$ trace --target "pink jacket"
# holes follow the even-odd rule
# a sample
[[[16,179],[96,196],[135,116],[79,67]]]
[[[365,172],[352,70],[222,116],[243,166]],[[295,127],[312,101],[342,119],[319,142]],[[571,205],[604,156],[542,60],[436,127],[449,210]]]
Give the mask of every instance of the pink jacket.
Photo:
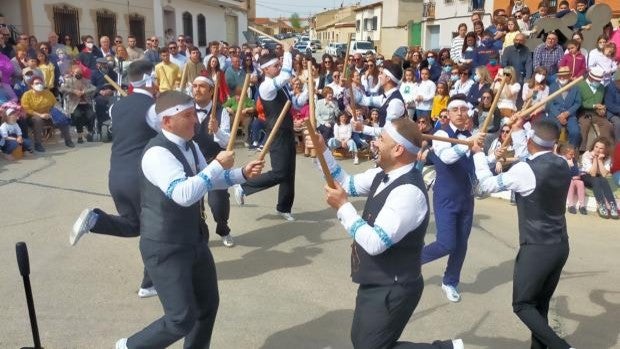
[[[581,52],[579,52],[574,56],[569,53],[565,54],[560,60],[557,67],[566,66],[571,70],[571,78],[575,78],[580,76],[584,76],[587,71],[586,59]]]
[[[616,47],[616,61],[619,62],[620,62],[620,27],[617,27],[612,33],[610,39],[610,41],[615,43]]]

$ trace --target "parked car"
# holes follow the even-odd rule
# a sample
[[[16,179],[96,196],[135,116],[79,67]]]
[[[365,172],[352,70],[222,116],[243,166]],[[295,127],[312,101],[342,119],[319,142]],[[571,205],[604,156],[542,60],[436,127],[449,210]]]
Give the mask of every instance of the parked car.
[[[352,41],[351,43],[351,47],[349,48],[349,52],[350,54],[354,54],[358,53],[361,54],[365,54],[369,52],[376,54],[376,51],[371,41]]]
[[[270,51],[275,49],[278,44],[277,42],[271,39],[266,39],[261,42],[261,46],[262,48],[269,49]]]
[[[313,45],[315,49],[322,49],[322,46],[320,40],[312,40],[311,42]]]
[[[344,58],[346,54],[347,44],[343,43],[337,43],[335,49],[335,56],[340,58]]]
[[[304,54],[309,54],[313,53],[312,46],[308,43],[310,42],[299,42],[294,45],[294,49],[295,49],[301,53]]]

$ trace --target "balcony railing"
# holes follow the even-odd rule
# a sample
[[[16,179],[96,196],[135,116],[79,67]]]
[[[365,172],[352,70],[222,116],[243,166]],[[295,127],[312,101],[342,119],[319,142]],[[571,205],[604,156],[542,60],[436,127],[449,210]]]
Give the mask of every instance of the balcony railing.
[[[436,6],[434,1],[430,2],[425,2],[423,5],[423,16],[424,18],[433,19],[435,18],[435,6]]]

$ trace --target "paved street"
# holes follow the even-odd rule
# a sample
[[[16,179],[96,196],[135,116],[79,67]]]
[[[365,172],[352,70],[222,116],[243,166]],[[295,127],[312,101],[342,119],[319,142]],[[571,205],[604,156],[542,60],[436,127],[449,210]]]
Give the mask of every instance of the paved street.
[[[116,340],[139,330],[163,313],[157,298],[140,300],[136,294],[143,270],[136,239],[86,235],[76,247],[69,247],[68,232],[78,214],[84,207],[97,207],[114,212],[113,202],[106,189],[110,144],[94,143],[68,150],[62,146],[49,146],[46,154],[14,163],[0,162],[0,220],[3,224],[0,235],[0,341],[0,348],[15,348],[32,344],[24,294],[15,259],[14,245],[18,241],[27,241],[30,254],[32,282],[42,342],[44,348],[112,348]],[[349,332],[356,289],[349,279],[350,239],[323,200],[321,176],[308,159],[298,156],[296,197],[294,212],[298,222],[287,223],[274,214],[276,190],[269,190],[248,198],[246,207],[232,206],[231,225],[237,244],[233,249],[224,248],[213,232],[210,244],[217,264],[221,302],[211,348],[222,349],[297,349],[350,348]],[[468,349],[489,348],[500,349],[529,348],[529,332],[511,312],[512,271],[517,245],[516,208],[505,201],[492,198],[476,202],[475,221],[462,278],[462,302],[451,304],[442,295],[440,285],[445,259],[423,267],[427,287],[414,316],[402,335],[404,340],[419,341],[462,337]],[[578,349],[620,348],[620,276],[618,272],[619,222],[602,220],[592,214],[586,217],[570,215],[568,219],[571,242],[571,253],[553,302],[550,317],[553,327]],[[367,161],[355,167],[350,160],[344,162],[345,169],[360,171],[371,167]],[[239,165],[256,155],[239,149],[237,159]],[[433,222],[427,234],[427,241],[435,240]],[[361,210],[363,201],[355,200],[356,206]]]

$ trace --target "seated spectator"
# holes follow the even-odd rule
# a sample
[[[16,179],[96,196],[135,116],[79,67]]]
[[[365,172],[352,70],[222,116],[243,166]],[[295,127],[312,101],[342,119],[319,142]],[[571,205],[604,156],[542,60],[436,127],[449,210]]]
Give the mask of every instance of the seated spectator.
[[[545,68],[549,77],[549,81],[553,82],[558,69],[558,64],[564,54],[564,50],[561,45],[558,44],[558,35],[554,32],[550,32],[546,34],[545,42],[540,44],[535,48],[533,58],[533,68],[541,67],[541,66]]]
[[[614,134],[614,138],[616,143],[620,142],[620,75],[617,75],[616,80],[606,86],[604,99],[604,103],[606,107],[607,111],[607,118],[613,126]]]
[[[359,160],[357,152],[357,147],[355,143],[352,138],[352,126],[350,121],[351,119],[349,115],[343,112],[339,117],[339,121],[334,127],[333,137],[329,138],[327,142],[328,147],[333,150],[338,148],[342,148],[347,147],[349,151],[353,154],[353,162],[355,165],[359,164]]]
[[[477,46],[477,40],[476,35],[472,32],[467,33],[463,43],[460,60],[456,62],[459,66],[467,65],[469,67],[473,68],[474,66],[475,50]]]
[[[432,51],[428,51],[426,57],[426,64],[422,63],[421,67],[425,67],[429,69],[430,74],[429,79],[434,82],[438,81],[439,77],[440,77],[442,68],[440,63],[437,58],[437,54]],[[421,69],[420,74],[421,76]]]
[[[481,45],[475,49],[475,52],[473,64],[475,67],[480,66],[486,66],[490,61],[492,57],[496,57],[496,62],[499,55],[499,51],[494,45],[495,39],[494,41],[493,36],[489,31],[485,31],[482,36]]]
[[[490,108],[492,104],[494,95],[490,90],[487,90],[482,93],[479,104],[473,111],[472,120],[474,129],[477,130],[482,126],[489,115]],[[493,115],[493,119],[489,123],[487,130],[486,128],[487,137],[485,137],[485,149],[487,149],[494,136],[498,133],[502,119],[500,111],[496,108]]]
[[[510,169],[513,164],[519,160],[515,157],[515,153],[512,144],[512,139],[510,138],[510,133],[511,127],[508,125],[503,125],[498,135],[490,144],[487,151],[487,158],[491,171],[495,176]],[[506,148],[502,147],[506,139],[508,139],[508,144]]]
[[[537,67],[534,72],[534,77],[529,80],[523,87],[522,94],[522,98],[526,106],[531,106],[541,101],[549,95],[549,88],[546,79],[547,73],[544,67]],[[545,116],[545,108],[543,106],[531,113],[529,117],[531,123],[533,123]]]
[[[485,67],[486,67],[490,75],[491,79],[495,79],[500,68],[501,68],[499,62],[499,55],[493,52],[490,56],[489,61],[486,65]]]
[[[367,61],[366,70],[361,76],[361,81],[365,91],[366,91],[366,95],[371,96],[375,96],[379,94],[379,90],[381,86],[378,79],[379,73],[379,68],[377,67],[375,59],[372,58]]]
[[[485,91],[489,91],[492,83],[493,79],[490,75],[488,70],[485,66],[480,66],[475,69],[475,75],[472,77],[475,83],[470,90],[467,96],[467,101],[473,108],[477,107],[480,102],[480,97]]]
[[[572,214],[577,214],[577,204],[579,207],[579,212],[583,215],[587,215],[585,196],[585,186],[581,176],[577,161],[575,148],[569,144],[561,144],[558,149],[558,153],[566,160],[571,171],[572,177],[567,197],[567,211]]]
[[[22,70],[28,66],[27,46],[21,44],[15,46],[16,55],[11,60],[12,65],[13,63],[13,68],[12,85],[14,85],[21,81],[23,77]]]
[[[571,74],[571,80],[580,76],[584,76],[587,71],[586,62],[586,57],[581,53],[580,48],[580,44],[575,40],[569,40],[566,45],[566,50],[568,51],[562,58],[559,63],[559,67],[569,67]]]
[[[325,98],[317,101],[315,113],[316,117],[317,128],[325,140],[326,139],[330,139],[333,135],[333,127],[336,119],[341,113],[337,103],[333,97],[333,90],[326,86],[323,91]]]
[[[458,71],[459,80],[455,81],[449,94],[451,96],[458,94],[462,94],[467,95],[474,84],[473,80],[469,78],[469,69],[464,67],[460,67]]]
[[[71,69],[73,62],[72,58],[67,55],[65,48],[58,48],[56,51],[57,61],[56,66],[58,67],[60,75],[59,77],[62,84],[62,79],[66,76],[71,74]]]
[[[592,123],[596,124],[599,128],[599,134],[607,139],[612,139],[612,126],[606,117],[606,109],[603,103],[605,88],[601,83],[603,76],[603,72],[600,68],[596,67],[591,69],[586,80],[582,81],[578,84],[581,100],[581,107],[578,121],[580,126],[582,143],[579,149],[585,151],[589,131]]]
[[[9,84],[11,83],[11,79],[13,75],[14,67],[9,57],[0,52],[0,69],[1,77],[0,82],[1,82]]]
[[[576,3],[575,13],[577,14],[577,22],[573,25],[573,30],[578,31],[585,30],[589,30],[591,27],[591,22],[587,19],[586,15],[587,7],[586,0],[577,0]]]
[[[517,75],[517,82],[523,84],[525,80],[530,79],[533,70],[532,61],[532,54],[528,47],[525,44],[528,37],[522,33],[516,35],[513,41],[514,45],[506,47],[502,53],[501,60],[501,67],[510,66],[514,67]]]
[[[433,99],[433,103],[431,111],[431,120],[434,122],[438,121],[441,110],[446,109],[449,99],[449,90],[446,84],[441,82],[437,84],[436,93]]]
[[[510,46],[514,45],[514,40],[517,35],[520,34],[520,29],[516,18],[512,17],[508,19],[507,18],[506,27],[507,31],[505,36],[503,40],[503,47],[501,48],[505,49]]]
[[[63,94],[65,103],[65,111],[70,114],[77,131],[77,143],[84,143],[84,128],[87,129],[86,139],[89,143],[93,141],[93,112],[92,108],[93,98],[97,89],[89,80],[83,77],[81,69],[79,65],[72,66],[72,75],[67,77],[63,85],[61,85],[60,90]]]
[[[567,91],[545,105],[545,110],[548,118],[555,121],[559,125],[561,129],[565,129],[568,134],[568,141],[573,147],[578,148],[581,142],[581,133],[577,117],[577,113],[581,106],[581,96],[578,86],[573,86]],[[556,81],[551,84],[549,88],[549,92],[551,95],[570,82],[571,71],[569,67],[561,66],[558,71]]]
[[[64,35],[63,42],[67,53],[71,58],[75,58],[79,55],[79,51],[76,45],[76,42],[72,39],[70,35]]]
[[[513,67],[507,66],[502,69],[498,74],[491,88],[494,94],[500,93],[500,95],[497,106],[503,117],[510,117],[517,110],[516,103],[518,95],[521,90],[521,85],[517,82],[516,73]],[[502,91],[500,91],[501,83],[505,76],[508,80]]]
[[[46,152],[42,144],[43,136],[43,125],[53,125],[51,112],[56,102],[55,96],[49,90],[45,89],[44,82],[42,78],[38,76],[33,76],[31,83],[32,88],[25,92],[21,98],[21,104],[27,115],[28,121],[28,125],[33,128],[34,140],[34,149],[38,152]],[[56,125],[60,130],[65,141],[65,145],[72,148],[74,145],[70,136],[69,127],[68,123],[64,124]]]
[[[4,82],[0,79],[0,105],[1,105],[7,102],[16,102],[19,100],[18,99],[14,91],[12,86],[9,84]],[[3,74],[0,70],[0,78],[4,75]]]
[[[83,38],[85,39],[84,43],[84,47],[78,55],[77,58],[82,64],[92,70],[96,69],[96,59],[98,58],[97,53],[101,53],[94,45],[94,39],[89,34]]]
[[[581,170],[583,174],[582,178],[587,187],[592,188],[595,197],[597,202],[597,211],[600,217],[618,219],[618,207],[612,190],[607,179],[611,174],[611,160],[609,154],[610,143],[608,139],[604,137],[598,137],[593,143],[589,150],[582,155],[582,160]]]
[[[9,160],[13,160],[11,155],[17,147],[22,147],[23,151],[33,152],[32,145],[29,139],[22,137],[22,133],[21,129],[17,123],[19,112],[19,110],[10,108],[4,111],[4,121],[0,127],[0,138],[3,143],[1,149],[4,154],[6,154]]]

